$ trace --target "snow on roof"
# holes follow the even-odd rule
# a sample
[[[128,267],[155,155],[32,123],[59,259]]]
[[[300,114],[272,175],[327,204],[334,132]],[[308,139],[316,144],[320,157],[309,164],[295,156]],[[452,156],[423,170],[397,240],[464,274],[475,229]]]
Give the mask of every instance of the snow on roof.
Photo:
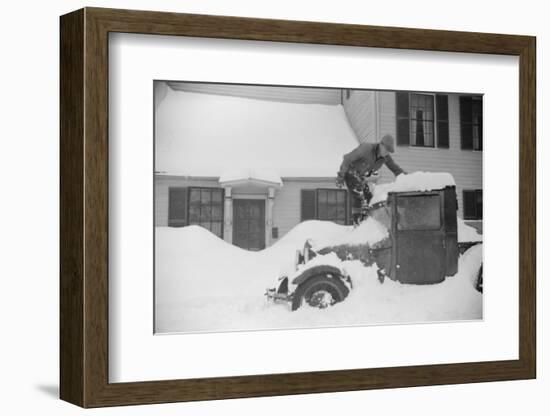
[[[342,161],[342,156],[357,146],[358,142],[341,105],[287,103],[235,97],[170,90],[157,108],[155,124],[156,162],[155,170],[160,173],[199,176],[219,176],[235,167],[276,172],[279,176],[334,177]]]
[[[386,200],[389,192],[427,191],[431,190],[442,189],[448,186],[455,186],[455,182],[452,175],[448,173],[418,172],[415,172],[410,174],[404,174],[398,175],[394,182],[377,185],[374,190],[372,199],[369,203],[374,204],[378,202]]]
[[[281,186],[282,185],[282,181],[279,175],[275,172],[267,170],[253,169],[233,169],[231,170],[225,171],[220,175],[219,182],[222,183],[231,183],[245,181],[253,181],[269,183],[274,184]]]

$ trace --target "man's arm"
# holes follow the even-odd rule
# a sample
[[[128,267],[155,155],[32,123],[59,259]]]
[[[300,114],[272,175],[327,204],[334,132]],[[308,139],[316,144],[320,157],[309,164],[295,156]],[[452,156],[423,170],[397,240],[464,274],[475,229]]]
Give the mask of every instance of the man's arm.
[[[361,158],[364,152],[365,145],[368,143],[362,143],[352,151],[348,153],[343,156],[343,160],[338,173],[339,176],[344,176],[347,171],[350,165],[354,162]]]
[[[395,176],[405,173],[403,169],[396,163],[390,155],[388,155],[385,159],[385,163],[386,165]]]

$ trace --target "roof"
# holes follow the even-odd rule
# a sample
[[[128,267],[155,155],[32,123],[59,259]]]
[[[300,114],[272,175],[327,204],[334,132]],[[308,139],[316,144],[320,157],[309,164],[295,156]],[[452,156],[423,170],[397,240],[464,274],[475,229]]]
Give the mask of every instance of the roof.
[[[270,171],[254,169],[248,169],[233,169],[229,171],[225,171],[220,175],[219,180],[220,184],[228,184],[251,183],[280,186],[282,185],[282,181],[280,177],[277,173]]]
[[[264,172],[269,171],[281,177],[334,177],[340,165],[343,155],[357,146],[358,142],[341,105],[287,103],[236,97],[168,90],[168,94],[157,107],[155,125],[155,171],[163,174],[220,177],[223,173],[241,169]]]

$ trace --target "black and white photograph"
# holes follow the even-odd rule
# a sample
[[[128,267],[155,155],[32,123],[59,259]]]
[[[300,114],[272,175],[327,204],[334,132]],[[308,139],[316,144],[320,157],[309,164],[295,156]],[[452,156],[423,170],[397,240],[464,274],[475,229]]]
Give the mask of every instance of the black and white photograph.
[[[483,318],[483,95],[469,92],[407,91],[279,85],[240,84],[154,80],[154,333],[169,334],[471,321]]]

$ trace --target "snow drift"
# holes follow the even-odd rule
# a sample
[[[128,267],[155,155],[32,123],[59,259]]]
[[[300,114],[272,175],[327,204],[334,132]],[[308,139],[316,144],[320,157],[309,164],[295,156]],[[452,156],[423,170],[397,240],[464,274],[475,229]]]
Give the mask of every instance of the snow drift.
[[[304,307],[292,313],[287,304],[274,304],[267,301],[264,295],[266,287],[274,287],[277,276],[294,271],[295,250],[302,248],[306,239],[343,241],[357,233],[365,232],[367,228],[376,230],[378,225],[373,222],[355,230],[351,227],[323,221],[307,221],[298,225],[274,245],[259,252],[249,252],[227,243],[205,229],[197,226],[178,228],[156,227],[155,327],[156,333],[207,332],[285,328],[308,328],[312,327],[465,320],[480,319],[482,315],[482,295],[473,288],[472,280],[481,261],[482,249],[481,245],[470,248],[459,260],[459,273],[440,284],[421,286],[403,284],[386,279],[384,284],[379,283],[375,266],[365,267],[357,260],[338,262],[352,277],[354,288],[344,302],[323,310]]]
[[[463,219],[457,218],[458,242],[481,242],[483,238],[481,234],[479,234],[477,230],[473,227],[466,224]]]

